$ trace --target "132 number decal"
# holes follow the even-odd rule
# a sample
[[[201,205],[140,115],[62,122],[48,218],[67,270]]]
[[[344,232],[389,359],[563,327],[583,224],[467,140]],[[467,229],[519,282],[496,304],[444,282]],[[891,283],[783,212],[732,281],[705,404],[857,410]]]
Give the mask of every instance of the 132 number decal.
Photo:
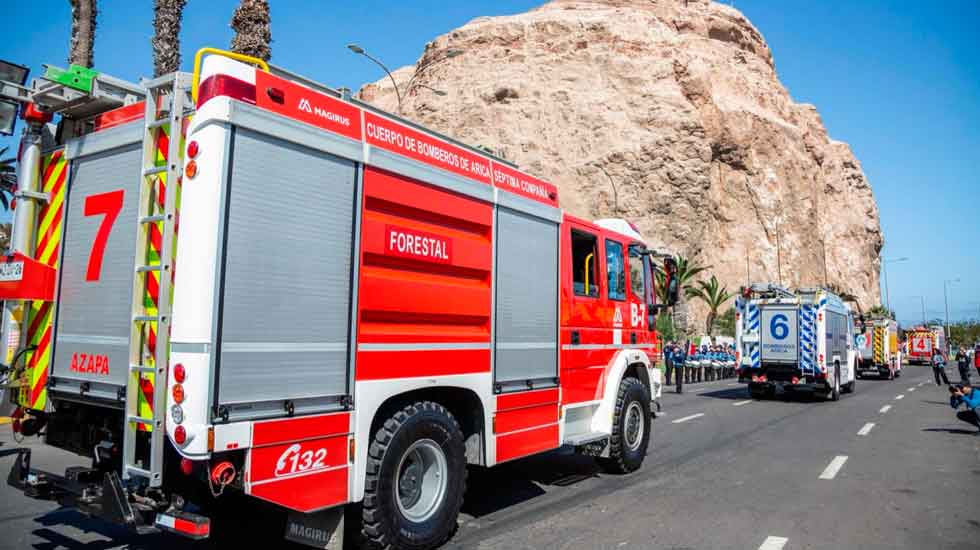
[[[303,451],[301,444],[295,443],[288,447],[279,458],[276,464],[276,468],[274,474],[277,477],[297,473],[321,469],[326,467],[325,461],[327,454],[327,450],[323,448]]]
[[[89,196],[85,198],[83,213],[85,217],[100,215],[104,216],[95,236],[90,254],[85,277],[85,281],[98,281],[101,276],[101,271],[106,244],[113,225],[124,204],[124,189]]]

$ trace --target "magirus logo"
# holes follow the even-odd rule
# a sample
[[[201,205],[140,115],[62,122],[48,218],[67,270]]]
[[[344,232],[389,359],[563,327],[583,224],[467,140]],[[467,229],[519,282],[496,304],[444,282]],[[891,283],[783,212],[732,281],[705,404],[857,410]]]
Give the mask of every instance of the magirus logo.
[[[319,106],[313,106],[308,98],[300,98],[297,109],[311,114],[329,121],[349,127],[351,124],[350,118],[348,117],[337,114]]]

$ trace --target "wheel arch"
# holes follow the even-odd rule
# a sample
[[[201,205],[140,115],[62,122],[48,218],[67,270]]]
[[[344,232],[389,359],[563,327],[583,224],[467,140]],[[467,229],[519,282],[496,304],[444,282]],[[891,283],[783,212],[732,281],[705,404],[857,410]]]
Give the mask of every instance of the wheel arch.
[[[607,369],[601,402],[592,419],[591,432],[612,433],[612,425],[615,407],[620,383],[625,376],[635,376],[644,384],[651,398],[655,397],[654,389],[649,370],[652,363],[646,353],[640,350],[621,350],[613,359]]]
[[[390,396],[375,410],[370,426],[370,434],[374,434],[384,421],[400,409],[412,403],[422,401],[432,401],[445,407],[459,423],[465,442],[467,463],[481,465],[486,464],[484,443],[486,422],[483,402],[473,389],[457,386],[436,386],[410,390]]]

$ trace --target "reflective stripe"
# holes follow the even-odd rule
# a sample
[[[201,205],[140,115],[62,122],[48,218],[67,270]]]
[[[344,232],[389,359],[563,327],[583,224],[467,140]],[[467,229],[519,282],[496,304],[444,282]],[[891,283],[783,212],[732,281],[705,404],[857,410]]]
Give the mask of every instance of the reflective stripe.
[[[498,342],[496,345],[497,349],[510,350],[546,349],[553,349],[557,346],[557,342],[538,342],[516,343],[504,343]]]
[[[94,335],[78,334],[59,333],[57,337],[59,342],[79,344],[92,344],[112,346],[129,346],[128,338],[122,337],[114,337]]]
[[[345,351],[347,348],[347,343],[343,342],[337,343],[332,342],[314,343],[272,342],[225,342],[220,345],[223,352],[328,352]]]
[[[170,347],[170,351],[173,353],[208,353],[210,350],[210,343],[183,343],[171,342]]]
[[[482,343],[364,343],[358,344],[358,352],[413,351],[433,351],[456,350],[490,350],[490,342]]]
[[[650,343],[650,344],[575,344],[562,344],[562,350],[589,350],[612,349],[639,349],[647,347],[653,347],[654,344]]]

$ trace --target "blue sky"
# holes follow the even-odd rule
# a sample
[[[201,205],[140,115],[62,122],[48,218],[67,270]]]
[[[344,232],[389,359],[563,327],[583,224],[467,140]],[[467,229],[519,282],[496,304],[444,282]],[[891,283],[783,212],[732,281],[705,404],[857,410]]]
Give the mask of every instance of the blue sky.
[[[942,3],[881,0],[738,0],[735,5],[760,29],[772,48],[780,78],[796,100],[816,104],[832,137],[851,144],[872,183],[886,240],[884,258],[910,258],[888,266],[890,303],[903,321],[921,319],[920,295],[925,297],[927,318],[943,317],[943,280],[959,278],[961,282],[950,284],[950,318],[980,317],[980,94],[980,34],[976,33],[980,4],[975,0],[950,0]],[[415,62],[427,41],[478,16],[519,13],[541,4],[540,0],[470,0],[466,2],[414,1],[308,2],[272,0],[273,62],[327,84],[354,88],[383,76],[377,67],[345,50],[346,43],[358,42],[393,68]],[[23,0],[7,8],[0,45],[0,57],[29,65],[36,76],[42,62],[65,66],[70,19],[66,0]],[[95,55],[97,69],[131,81],[152,72],[150,45],[152,6],[150,1],[102,0]],[[236,0],[189,0],[185,13],[182,40],[185,66],[189,71],[192,53],[204,45],[224,47],[232,36],[227,24]],[[0,147],[13,144],[12,138],[0,138]]]

